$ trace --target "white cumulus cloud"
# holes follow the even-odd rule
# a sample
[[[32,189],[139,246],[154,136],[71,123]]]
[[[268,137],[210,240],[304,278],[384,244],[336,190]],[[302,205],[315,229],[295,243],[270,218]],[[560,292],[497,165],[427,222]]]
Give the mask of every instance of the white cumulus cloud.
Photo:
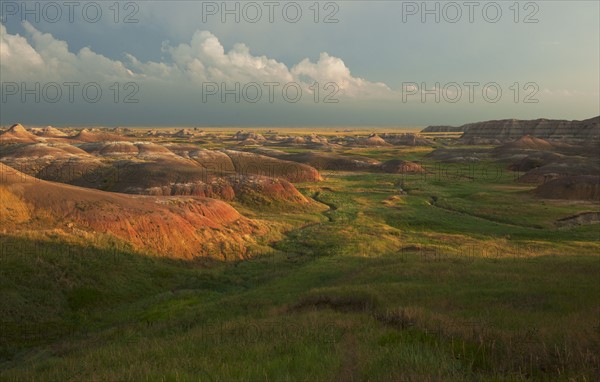
[[[323,52],[315,64],[306,58],[290,69],[283,63],[266,56],[254,56],[249,47],[242,43],[236,44],[227,52],[216,36],[208,31],[195,31],[190,42],[172,46],[168,43],[162,43],[162,51],[170,57],[169,62],[142,62],[127,52],[123,61],[111,59],[84,47],[75,53],[70,51],[67,43],[55,38],[50,34],[41,32],[29,23],[24,22],[25,36],[8,33],[4,25],[0,25],[0,67],[4,81],[158,81],[175,87],[196,86],[203,82],[231,83],[266,82],[288,83],[297,82],[306,89],[315,82],[322,84],[333,82],[339,87],[339,95],[356,99],[376,97],[389,97],[394,94],[387,85],[353,76],[343,60]]]

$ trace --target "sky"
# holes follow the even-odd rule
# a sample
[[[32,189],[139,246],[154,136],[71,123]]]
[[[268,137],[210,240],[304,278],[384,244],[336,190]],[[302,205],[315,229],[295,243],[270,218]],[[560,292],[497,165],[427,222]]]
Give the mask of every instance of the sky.
[[[126,126],[406,126],[455,125],[484,120],[510,118],[585,119],[600,115],[600,1],[477,2],[335,1],[217,1],[73,1],[1,1],[0,6],[0,62],[1,102],[0,124]]]

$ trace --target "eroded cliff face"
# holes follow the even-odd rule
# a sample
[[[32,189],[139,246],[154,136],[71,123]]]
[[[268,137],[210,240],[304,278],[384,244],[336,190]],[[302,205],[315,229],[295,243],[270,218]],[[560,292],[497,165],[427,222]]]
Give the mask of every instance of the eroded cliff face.
[[[600,117],[596,117],[590,119],[579,121],[557,120],[540,119],[532,120],[519,120],[513,119],[489,121],[475,123],[464,125],[465,132],[460,139],[462,142],[470,144],[492,144],[513,141],[527,135],[532,137],[555,141],[574,142],[600,142]]]
[[[506,119],[471,123],[456,127],[450,126],[430,126],[424,129],[423,132],[437,133],[465,131],[460,139],[463,143],[472,144],[500,144],[516,140],[524,136],[528,136],[556,141],[575,142],[600,142],[600,116],[581,121],[557,120],[544,119],[528,120]]]

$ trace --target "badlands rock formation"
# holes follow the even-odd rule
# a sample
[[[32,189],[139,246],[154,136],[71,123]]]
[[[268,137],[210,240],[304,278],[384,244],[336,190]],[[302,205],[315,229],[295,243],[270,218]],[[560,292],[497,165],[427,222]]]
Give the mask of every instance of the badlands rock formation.
[[[6,131],[0,134],[0,144],[13,143],[32,143],[36,142],[41,141],[40,137],[28,131],[20,124],[14,124]]]
[[[600,177],[591,175],[582,175],[580,176],[569,176],[552,180],[549,181],[537,187],[533,192],[539,197],[553,199],[580,200],[588,200],[600,202]]]
[[[460,139],[463,143],[472,144],[500,144],[516,140],[524,136],[529,136],[553,141],[572,142],[600,142],[600,116],[580,121],[540,119],[532,120],[521,120],[513,119],[495,120],[465,124],[459,127],[447,126],[430,126],[421,131],[429,133],[456,132],[465,131]]]
[[[11,141],[1,146],[0,157],[1,162],[26,174],[37,178],[89,188],[122,193],[162,196],[191,196],[208,197],[257,205],[310,207],[316,204],[303,196],[291,182],[313,182],[321,180],[319,172],[309,165],[252,153],[232,150],[208,150],[193,144],[159,143],[144,141],[96,141],[96,138],[110,133],[88,131],[80,132],[78,137],[90,142],[84,142],[67,139],[65,143],[39,143],[29,142],[27,131],[19,125],[9,130]]]
[[[443,125],[439,125],[437,126],[429,126],[422,130],[421,132],[426,133],[443,133],[460,132],[464,132],[466,127],[462,126],[453,126]]]
[[[22,225],[29,228],[43,220],[44,226],[69,232],[75,229],[87,231],[89,235],[106,234],[127,242],[136,250],[169,257],[190,259],[201,256],[222,259],[233,257],[239,258],[245,256],[248,246],[254,244],[251,234],[263,234],[268,230],[262,223],[245,218],[227,203],[209,198],[139,196],[111,193],[41,180],[29,176],[0,163],[0,194],[3,200],[11,202],[0,205],[0,223],[9,230],[19,230]]]
[[[532,120],[521,120],[511,119],[481,122],[464,125],[465,132],[460,139],[463,142],[470,144],[491,143],[502,143],[518,139],[523,136],[528,135],[532,137],[565,142],[600,142],[600,117],[595,117],[590,119],[579,121],[557,120],[540,119]]]

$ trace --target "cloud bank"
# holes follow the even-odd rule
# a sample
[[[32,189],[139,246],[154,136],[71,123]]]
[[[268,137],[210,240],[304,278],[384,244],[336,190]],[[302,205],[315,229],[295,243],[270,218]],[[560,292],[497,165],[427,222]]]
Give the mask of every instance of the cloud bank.
[[[283,63],[265,56],[255,56],[245,44],[237,43],[227,52],[217,37],[209,31],[195,31],[190,42],[172,46],[167,42],[162,43],[161,49],[166,57],[163,62],[142,62],[132,55],[125,52],[123,61],[108,58],[86,47],[75,53],[70,51],[67,43],[55,38],[50,34],[41,32],[28,22],[24,22],[25,36],[8,33],[4,25],[0,25],[0,67],[3,81],[27,82],[44,81],[64,82],[69,81],[128,81],[161,83],[176,89],[196,87],[208,82],[232,84],[260,83],[271,82],[282,84],[294,82],[310,93],[310,87],[316,82],[323,84],[334,82],[339,89],[338,96],[356,100],[391,97],[394,92],[385,84],[353,76],[343,60],[323,52],[315,63],[307,58],[290,68]]]

